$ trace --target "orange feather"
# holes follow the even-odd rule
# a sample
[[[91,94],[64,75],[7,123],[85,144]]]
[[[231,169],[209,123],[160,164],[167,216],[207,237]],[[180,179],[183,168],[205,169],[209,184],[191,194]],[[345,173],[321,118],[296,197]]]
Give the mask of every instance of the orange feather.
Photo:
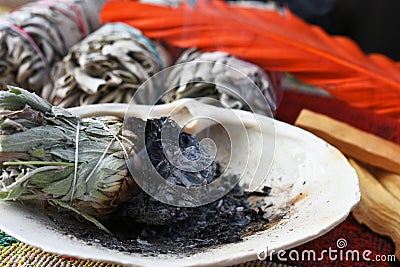
[[[183,2],[178,8],[146,4],[135,1],[125,1],[118,0],[108,2],[104,7],[101,13],[101,19],[104,23],[117,21],[124,22],[140,29],[150,38],[160,38],[172,45],[185,48],[192,47],[197,47],[207,51],[224,51],[254,63],[269,71],[282,71],[291,73],[300,80],[323,88],[337,98],[345,101],[354,106],[372,109],[379,113],[388,114],[400,118],[400,64],[395,62],[384,56],[375,54],[365,55],[355,43],[348,38],[337,36],[330,36],[319,27],[308,24],[287,10],[282,13],[260,9],[234,6],[228,4],[223,1],[206,1],[200,0],[194,8]]]

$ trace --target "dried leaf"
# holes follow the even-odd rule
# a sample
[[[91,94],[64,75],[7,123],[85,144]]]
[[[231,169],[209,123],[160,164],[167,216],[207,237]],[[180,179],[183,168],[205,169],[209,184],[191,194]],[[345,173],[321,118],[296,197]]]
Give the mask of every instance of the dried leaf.
[[[71,49],[66,57],[54,67],[52,78],[54,81],[54,88],[52,92],[46,96],[51,102],[64,107],[77,106],[94,103],[115,102],[130,102],[131,97],[137,88],[147,79],[159,71],[167,64],[168,59],[161,57],[152,41],[143,36],[140,31],[127,25],[118,23],[105,25],[90,35]]]

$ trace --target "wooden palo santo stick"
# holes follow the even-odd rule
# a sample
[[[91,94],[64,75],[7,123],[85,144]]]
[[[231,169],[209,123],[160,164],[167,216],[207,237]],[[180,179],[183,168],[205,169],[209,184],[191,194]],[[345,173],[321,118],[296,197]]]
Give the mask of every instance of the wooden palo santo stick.
[[[370,172],[358,164],[354,160],[350,159],[349,161],[357,173],[360,181],[361,197],[360,203],[353,209],[352,214],[359,223],[367,225],[371,230],[379,234],[389,236],[395,244],[396,248],[395,256],[400,260],[400,211],[398,207],[400,207],[400,202],[389,193]]]
[[[377,136],[358,129],[348,124],[339,121],[327,116],[309,110],[303,109],[295,122],[296,125],[309,131],[320,137],[332,145],[338,148],[341,152],[358,160],[383,169],[397,173],[400,173],[400,146]]]
[[[389,192],[399,201],[400,201],[400,175],[398,174],[393,173],[380,169],[374,169],[372,172],[373,174],[379,181],[385,189]]]

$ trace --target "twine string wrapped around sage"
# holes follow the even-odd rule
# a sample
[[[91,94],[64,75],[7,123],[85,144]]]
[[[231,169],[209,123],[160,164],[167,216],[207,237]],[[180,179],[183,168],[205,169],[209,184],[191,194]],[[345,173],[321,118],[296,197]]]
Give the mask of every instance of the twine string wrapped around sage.
[[[29,35],[20,28],[9,22],[8,21],[0,20],[0,65],[1,83],[0,88],[3,89],[9,84],[19,85],[24,87],[33,89],[40,88],[40,85],[50,82],[50,74],[47,62],[42,52]]]
[[[166,81],[167,86],[171,89],[163,96],[162,100],[168,103],[181,98],[212,98],[218,100],[223,107],[249,110],[266,115],[270,115],[266,112],[267,104],[272,112],[276,110],[279,99],[280,88],[275,88],[272,84],[267,73],[263,71],[260,67],[249,62],[244,61],[224,52],[202,52],[194,47],[183,52],[176,62],[176,66],[169,74]]]
[[[9,91],[0,91],[0,159],[2,171],[0,178],[0,200],[45,201],[55,206],[74,211],[106,231],[100,222],[114,212],[120,205],[139,193],[140,189],[128,170],[126,159],[149,153],[150,161],[138,164],[136,174],[146,177],[146,173],[150,168],[149,164],[169,182],[178,185],[189,187],[203,184],[211,181],[214,177],[216,169],[215,162],[202,171],[194,173],[180,169],[168,162],[161,146],[161,132],[164,127],[181,130],[174,120],[166,118],[148,120],[147,122],[137,118],[130,118],[130,123],[137,124],[141,122],[144,127],[135,128],[129,135],[134,138],[122,137],[123,124],[120,118],[110,117],[86,118],[81,119],[61,108],[50,104],[36,95],[15,87],[9,87]],[[183,153],[191,158],[201,153],[200,145],[194,137],[185,133],[179,133]],[[144,136],[146,140],[144,148],[137,140],[138,136]]]
[[[1,89],[6,89],[6,84],[12,84],[23,87],[36,92],[40,92],[44,86],[51,87],[50,82],[50,70],[52,65],[66,55],[70,47],[76,43],[89,33],[96,29],[100,24],[98,17],[98,13],[104,1],[102,0],[64,0],[62,1],[39,1],[24,6],[12,12],[4,14],[0,17],[0,37],[0,52],[5,54],[0,58],[0,75]]]
[[[169,57],[166,51],[160,46],[148,39],[138,30],[127,25],[119,23],[111,23],[105,25],[71,48],[67,56],[54,67],[52,74],[54,85],[52,92],[47,92],[43,97],[56,104],[63,107],[77,106],[95,103],[116,102],[130,102],[132,96],[141,84],[168,64]]]
[[[72,209],[88,218],[93,216],[100,219],[109,214],[122,202],[128,200],[137,190],[137,186],[126,168],[124,152],[121,148],[121,142],[115,142],[121,132],[122,122],[118,119],[110,117],[81,120],[62,109],[53,106],[36,96],[22,89],[12,88],[7,92],[0,92],[1,122],[0,126],[1,132],[0,147],[2,171],[0,182],[0,199],[46,200],[53,204]],[[79,151],[76,149],[79,141]]]

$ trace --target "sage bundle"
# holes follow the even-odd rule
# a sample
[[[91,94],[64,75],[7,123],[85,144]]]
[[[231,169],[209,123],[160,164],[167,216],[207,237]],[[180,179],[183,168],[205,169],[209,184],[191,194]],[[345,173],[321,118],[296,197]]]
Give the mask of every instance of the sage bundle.
[[[133,94],[138,87],[151,76],[159,71],[168,63],[168,56],[165,50],[142,35],[140,31],[127,25],[119,23],[111,23],[103,26],[99,29],[71,48],[67,56],[55,66],[52,77],[54,81],[54,86],[53,90],[50,94],[45,96],[51,102],[63,107],[79,106],[94,103],[117,102],[124,102],[129,103]]]
[[[98,17],[98,13],[104,1],[102,0],[76,0],[48,1],[44,0],[25,5],[14,11],[0,16],[0,49],[1,57],[0,82],[2,82],[2,89],[5,89],[7,84],[14,84],[38,92],[40,92],[45,85],[49,86],[50,80],[50,70],[52,65],[66,55],[70,47],[79,41],[85,36],[97,28],[100,24]]]
[[[178,59],[174,68],[169,74],[166,83],[170,89],[163,98],[163,102],[170,102],[182,98],[212,98],[218,100],[222,106],[232,108],[250,110],[265,115],[266,103],[273,112],[277,108],[278,94],[277,96],[278,89],[273,87],[268,75],[259,67],[251,63],[244,61],[224,52],[202,52],[194,48],[185,51]]]
[[[195,173],[179,169],[167,161],[160,143],[162,128],[176,129],[178,133],[182,130],[173,120],[166,118],[148,120],[146,124],[139,118],[128,118],[132,130],[127,130],[127,137],[122,136],[123,123],[120,118],[110,117],[87,118],[81,119],[61,108],[53,106],[36,95],[15,87],[10,87],[9,91],[0,91],[0,159],[2,171],[0,178],[0,200],[44,201],[58,207],[76,212],[104,229],[98,221],[106,218],[117,209],[120,204],[126,202],[139,193],[140,189],[128,170],[126,160],[138,155],[149,154],[150,159],[149,163],[170,183],[187,187],[199,185],[210,182],[214,177],[216,169],[215,162],[201,172]],[[182,132],[179,137],[182,153],[189,158],[195,158],[201,151],[200,143],[191,135]],[[143,162],[135,167],[135,175],[143,175],[142,179],[146,179],[148,170],[151,166],[137,157],[136,161]],[[144,146],[137,140],[141,136],[145,138]]]
[[[26,33],[21,31],[15,25],[5,22],[0,22],[0,89],[5,89],[6,85],[9,84],[17,85],[25,88],[29,88],[35,91],[39,91],[42,86],[50,82],[50,77],[49,68],[40,49],[36,46]]]

